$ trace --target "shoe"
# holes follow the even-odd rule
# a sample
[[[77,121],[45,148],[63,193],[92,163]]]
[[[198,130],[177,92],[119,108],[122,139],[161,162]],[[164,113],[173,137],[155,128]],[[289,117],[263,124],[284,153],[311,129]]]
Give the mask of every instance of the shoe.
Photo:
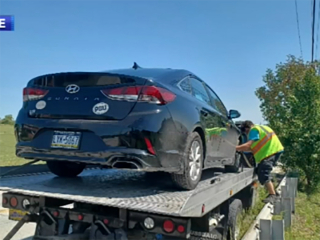
[[[262,202],[266,203],[270,203],[273,204],[277,197],[275,194],[269,194],[267,198],[262,201]]]

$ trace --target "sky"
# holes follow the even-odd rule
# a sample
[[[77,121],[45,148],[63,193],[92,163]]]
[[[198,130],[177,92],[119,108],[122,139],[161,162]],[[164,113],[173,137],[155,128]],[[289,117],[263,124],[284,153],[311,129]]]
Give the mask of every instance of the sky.
[[[242,113],[241,119],[248,119],[258,123],[264,122],[259,107],[260,103],[254,93],[257,88],[263,85],[262,78],[268,68],[274,68],[277,63],[286,61],[288,53],[300,57],[300,49],[294,0],[253,0],[249,1],[239,0],[235,1],[227,0],[222,1],[212,0],[164,0],[160,1],[150,0],[139,1],[133,0],[120,0],[114,1],[104,0],[19,0],[0,0],[0,15],[15,15],[15,30],[11,32],[0,31],[0,117],[11,113],[15,118],[22,105],[22,90],[30,79],[42,74],[69,71],[97,71],[132,67],[134,60],[142,67],[173,68],[186,69],[194,73],[211,86],[229,109],[237,109]],[[303,56],[304,60],[311,60],[311,0],[297,0]],[[320,44],[318,40],[318,49],[320,58]]]

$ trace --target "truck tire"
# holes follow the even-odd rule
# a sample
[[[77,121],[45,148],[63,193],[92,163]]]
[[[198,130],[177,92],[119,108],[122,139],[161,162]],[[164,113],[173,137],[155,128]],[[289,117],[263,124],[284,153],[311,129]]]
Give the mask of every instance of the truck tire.
[[[47,161],[47,165],[50,171],[54,174],[61,177],[75,177],[77,176],[85,169],[86,165],[81,163],[77,163],[60,161]]]
[[[194,132],[187,137],[187,142],[182,161],[184,161],[184,173],[180,174],[172,173],[171,176],[174,183],[178,188],[185,190],[192,190],[196,188],[200,180],[202,175],[203,163],[204,156],[203,155],[203,144],[200,135],[196,132]]]
[[[239,240],[240,238],[240,232],[241,226],[239,225],[240,223],[240,218],[242,211],[242,204],[241,200],[237,199],[233,199],[230,204],[229,207],[228,215],[227,228],[227,240]]]
[[[227,172],[238,173],[240,171],[241,163],[241,155],[238,153],[236,153],[235,156],[235,161],[233,165],[225,165],[225,171]]]
[[[244,210],[248,210],[254,207],[256,203],[256,201],[258,197],[258,193],[257,188],[250,185],[251,186],[246,187],[245,189],[241,191],[241,197],[242,195],[241,201],[242,199],[243,208]]]

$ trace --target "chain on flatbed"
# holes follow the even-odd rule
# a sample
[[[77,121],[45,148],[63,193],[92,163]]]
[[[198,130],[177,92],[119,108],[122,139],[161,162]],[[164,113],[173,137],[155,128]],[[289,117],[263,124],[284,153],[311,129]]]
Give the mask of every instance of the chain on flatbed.
[[[173,187],[171,182],[165,178],[159,178],[155,179],[146,177],[144,173],[120,170],[90,170],[84,171],[78,178],[59,178],[51,174],[43,175],[29,176],[14,178],[5,178],[0,181],[0,189],[31,196],[40,196],[71,200],[76,202],[80,202],[128,209],[133,210],[174,216],[189,217],[197,217],[201,216],[226,200],[233,194],[241,190],[252,183],[253,177],[253,169],[243,169],[242,173],[222,173],[214,178],[211,170],[203,172],[203,179],[195,190],[189,191],[178,191]],[[205,204],[205,211],[202,213],[202,205]]]

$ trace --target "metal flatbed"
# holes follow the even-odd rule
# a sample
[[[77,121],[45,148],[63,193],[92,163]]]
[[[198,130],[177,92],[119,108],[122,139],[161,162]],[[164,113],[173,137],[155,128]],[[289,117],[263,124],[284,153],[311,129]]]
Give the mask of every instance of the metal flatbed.
[[[252,183],[254,178],[254,169],[245,167],[241,173],[223,173],[220,168],[220,172],[215,169],[204,171],[202,179],[197,188],[191,191],[177,191],[165,177],[157,177],[160,175],[148,176],[140,172],[107,169],[103,170],[97,169],[84,171],[78,178],[60,178],[50,174],[24,176],[12,178],[8,177],[0,179],[0,190],[32,196],[44,197],[48,197],[98,205],[108,206],[169,216],[184,217],[201,217]]]

